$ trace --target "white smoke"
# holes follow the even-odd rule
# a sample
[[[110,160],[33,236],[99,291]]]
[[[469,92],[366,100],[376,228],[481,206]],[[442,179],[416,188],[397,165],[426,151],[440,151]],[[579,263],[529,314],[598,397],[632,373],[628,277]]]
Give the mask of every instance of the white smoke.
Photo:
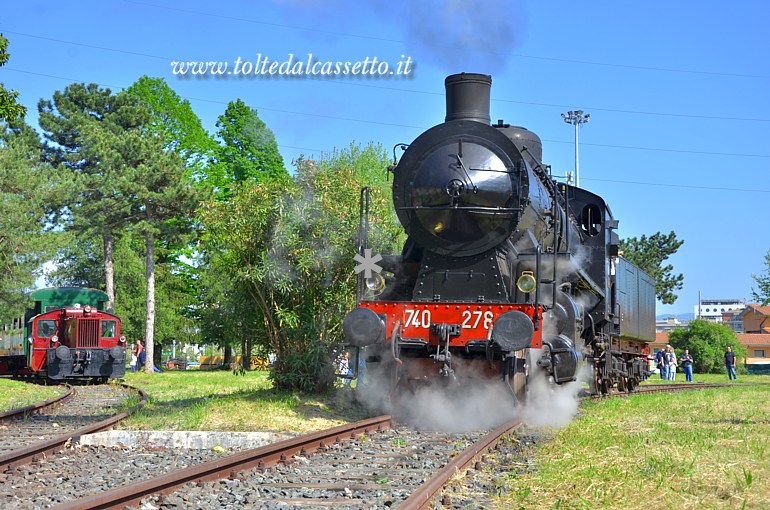
[[[511,391],[500,378],[465,377],[456,381],[438,378],[430,385],[424,382],[413,382],[408,389],[401,390],[392,401],[388,397],[390,381],[389,374],[383,374],[380,378],[370,372],[366,388],[359,389],[359,401],[364,402],[376,413],[392,413],[400,421],[419,429],[449,431],[453,432],[490,429],[515,418],[522,418],[533,425],[564,426],[576,415],[579,403],[578,396],[583,386],[582,380],[557,386],[547,379],[544,372],[534,364],[543,351],[532,349],[532,354],[526,401],[523,406],[516,403]],[[458,361],[455,367],[457,372],[467,376],[472,369],[470,365],[464,366]]]
[[[577,413],[579,405],[579,395],[583,389],[584,382],[591,372],[590,367],[584,363],[579,364],[577,381],[558,385],[549,381],[537,367],[530,367],[530,376],[528,386],[528,397],[523,417],[533,425],[562,427],[568,424]],[[542,350],[532,349],[531,353],[533,365],[542,354]]]

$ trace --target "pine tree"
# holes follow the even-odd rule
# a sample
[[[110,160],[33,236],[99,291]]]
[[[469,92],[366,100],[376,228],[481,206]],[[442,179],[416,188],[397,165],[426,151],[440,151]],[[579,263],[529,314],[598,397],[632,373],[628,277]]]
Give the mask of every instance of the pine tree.
[[[57,170],[69,184],[62,187],[60,194],[48,204],[48,211],[56,220],[78,236],[100,238],[103,246],[105,289],[108,295],[107,311],[114,311],[114,281],[113,250],[115,239],[129,223],[131,211],[123,189],[132,184],[133,176],[125,173],[118,154],[109,145],[107,134],[129,133],[140,128],[147,119],[147,114],[138,108],[130,96],[113,94],[109,89],[102,89],[96,84],[72,84],[62,92],[55,92],[52,100],[41,100],[38,106],[41,127],[48,142],[45,148],[48,159],[57,166]]]
[[[20,317],[26,307],[25,292],[34,284],[35,272],[45,259],[46,252],[50,247],[49,236],[41,236],[45,218],[39,213],[53,184],[49,167],[42,161],[40,143],[36,132],[22,121],[15,121],[0,128],[0,304],[0,318],[3,322]]]

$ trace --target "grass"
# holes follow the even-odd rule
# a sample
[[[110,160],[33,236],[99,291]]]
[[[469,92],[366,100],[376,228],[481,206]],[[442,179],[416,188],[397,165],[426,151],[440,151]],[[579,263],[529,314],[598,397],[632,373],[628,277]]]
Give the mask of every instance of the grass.
[[[535,509],[588,509],[601,508],[624,509],[672,509],[770,508],[770,376],[743,376],[739,380],[744,383],[765,383],[752,385],[734,384],[729,387],[671,394],[636,395],[623,399],[609,399],[587,402],[577,419],[561,430],[555,431],[553,439],[536,448],[537,469],[534,474],[513,474],[507,479],[508,495],[499,499],[500,508]],[[727,376],[697,376],[694,381],[727,381]]]
[[[302,433],[326,428],[366,417],[363,410],[353,401],[349,388],[323,395],[305,396],[273,390],[265,372],[256,371],[237,376],[229,371],[168,371],[151,375],[145,373],[127,374],[126,383],[142,389],[149,394],[149,402],[141,411],[124,423],[124,428],[147,430],[206,430],[229,431],[268,431]]]
[[[2,378],[0,381],[0,412],[23,407],[47,400],[61,394],[65,391],[62,387],[41,385],[15,380]]]

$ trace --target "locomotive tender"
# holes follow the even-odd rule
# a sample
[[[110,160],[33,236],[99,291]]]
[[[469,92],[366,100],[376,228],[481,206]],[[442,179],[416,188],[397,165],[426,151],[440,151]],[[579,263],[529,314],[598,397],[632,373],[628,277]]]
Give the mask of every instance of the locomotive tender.
[[[446,77],[446,121],[426,131],[408,146],[394,169],[393,204],[408,237],[400,256],[384,256],[382,273],[359,277],[358,305],[343,321],[345,340],[366,358],[369,370],[386,374],[392,394],[421,383],[501,377],[511,389],[517,402],[525,402],[530,378],[543,374],[550,383],[561,384],[575,381],[584,360],[590,368],[589,386],[593,393],[608,393],[612,387],[628,392],[648,376],[649,342],[654,341],[655,284],[651,277],[621,257],[618,250],[617,222],[603,199],[589,191],[555,181],[543,163],[540,137],[526,129],[499,122],[489,125],[491,76],[462,73]],[[368,225],[368,218],[362,194],[362,225]],[[359,251],[363,255],[368,236],[364,230]]]
[[[120,331],[121,321],[114,315],[100,310],[106,302],[108,296],[103,291],[73,287],[39,289],[31,294],[35,305],[26,312],[23,322],[19,320],[0,332],[0,375],[27,376],[39,376],[54,380],[88,379],[105,381],[109,378],[119,378],[125,376],[126,342]]]

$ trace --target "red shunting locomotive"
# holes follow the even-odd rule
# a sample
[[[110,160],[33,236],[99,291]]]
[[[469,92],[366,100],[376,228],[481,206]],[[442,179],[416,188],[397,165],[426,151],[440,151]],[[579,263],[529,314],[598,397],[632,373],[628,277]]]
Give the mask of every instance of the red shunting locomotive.
[[[34,291],[31,296],[33,303],[24,316],[3,327],[0,336],[0,375],[33,376],[58,380],[87,379],[105,381],[111,378],[120,378],[125,375],[126,339],[121,334],[121,321],[115,315],[102,311],[107,301],[107,294],[100,290],[76,287],[52,287]]]
[[[87,305],[82,307],[67,307],[36,316],[32,321],[28,341],[31,345],[31,356],[30,369],[36,373],[44,374],[51,379],[86,378],[119,378],[125,376],[126,340],[120,333],[120,321],[116,316]]]

